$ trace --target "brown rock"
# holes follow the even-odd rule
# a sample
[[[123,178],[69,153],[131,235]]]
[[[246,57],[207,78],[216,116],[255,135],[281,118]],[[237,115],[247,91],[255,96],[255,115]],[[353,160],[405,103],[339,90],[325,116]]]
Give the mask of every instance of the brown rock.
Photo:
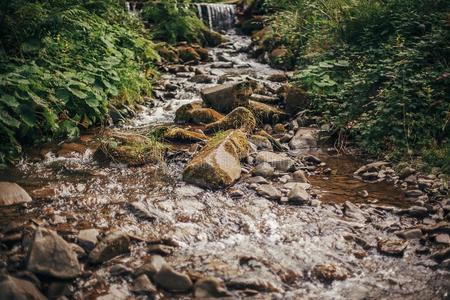
[[[93,264],[99,264],[109,260],[119,255],[131,252],[130,251],[130,238],[125,233],[119,232],[114,232],[109,234],[95,246],[95,248],[90,252],[89,257],[89,262]]]
[[[317,277],[320,280],[325,282],[330,283],[335,280],[342,281],[346,279],[347,279],[348,275],[346,271],[340,267],[334,264],[322,264],[320,265],[316,265],[313,269],[313,275]]]
[[[222,113],[229,113],[234,109],[240,106],[247,106],[249,103],[249,98],[253,92],[250,82],[241,82],[237,83],[230,83],[219,85],[212,87],[203,89],[201,92],[201,96],[206,106],[210,107]]]
[[[242,107],[237,107],[224,118],[216,122],[207,125],[205,129],[205,133],[212,133],[220,131],[223,131],[231,129],[239,129],[244,132],[249,133],[253,131],[256,125],[256,121],[251,111],[246,108]]]
[[[220,120],[225,117],[213,109],[209,108],[203,108],[200,102],[196,102],[187,104],[180,107],[176,112],[175,123],[190,123],[199,124],[199,125],[212,123]]]
[[[28,194],[24,189],[15,183],[7,182],[0,182],[0,206],[6,206],[20,204],[27,203],[32,201],[31,197]]]

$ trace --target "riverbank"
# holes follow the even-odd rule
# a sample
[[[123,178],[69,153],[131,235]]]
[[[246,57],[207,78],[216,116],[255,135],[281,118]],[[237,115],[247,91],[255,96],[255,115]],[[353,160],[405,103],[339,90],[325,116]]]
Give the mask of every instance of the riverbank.
[[[320,130],[315,127],[299,127],[295,119],[290,118],[277,122],[264,122],[260,114],[254,128],[248,132],[249,151],[239,164],[239,178],[230,186],[217,191],[188,184],[182,178],[186,168],[218,135],[202,135],[209,125],[192,123],[195,118],[181,124],[173,123],[181,107],[204,100],[205,90],[226,83],[256,82],[258,86],[252,94],[252,98],[270,102],[273,111],[285,105],[276,91],[285,83],[273,81],[286,75],[254,60],[248,54],[249,38],[230,32],[227,36],[231,42],[209,50],[209,61],[197,64],[167,65],[155,90],[158,99],[146,105],[130,122],[106,130],[95,130],[76,141],[44,148],[29,155],[15,167],[0,174],[0,180],[18,182],[34,199],[23,208],[16,206],[1,209],[1,258],[8,273],[31,283],[49,298],[98,299],[137,297],[184,298],[208,296],[252,297],[257,299],[284,298],[361,299],[365,298],[442,299],[448,294],[448,235],[450,231],[446,199],[419,199],[424,193],[407,194],[394,184],[396,173],[387,163],[379,163],[360,170],[361,179],[380,183],[365,182],[352,176],[364,163],[354,156],[343,157],[325,144],[321,151]],[[99,162],[95,156],[105,136],[116,138],[113,149],[125,145],[122,140],[139,142],[143,136],[154,135],[156,130],[165,137],[164,163],[140,163],[137,167],[118,160]],[[35,249],[36,253],[50,253],[49,242],[57,244],[61,253],[69,253],[70,265],[67,257],[44,255],[37,260],[43,267],[35,269],[36,259],[30,262],[29,249]],[[181,128],[189,133],[171,141],[166,129]],[[55,230],[63,241],[52,233],[42,232],[47,242],[35,234],[36,228]],[[211,108],[197,107],[195,115]],[[60,266],[55,274],[55,258]],[[407,190],[416,190],[412,183]]]

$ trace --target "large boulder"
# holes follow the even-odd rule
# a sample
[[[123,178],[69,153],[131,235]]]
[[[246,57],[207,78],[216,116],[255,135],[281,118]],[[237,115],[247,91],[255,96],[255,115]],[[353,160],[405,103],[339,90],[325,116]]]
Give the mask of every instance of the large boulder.
[[[289,113],[294,114],[298,113],[298,112],[308,108],[310,102],[306,93],[306,91],[301,88],[289,85],[288,85],[283,88],[285,94],[284,95],[285,100],[286,104],[286,109]]]
[[[215,47],[223,43],[229,42],[228,41],[228,39],[224,36],[219,33],[209,29],[206,29],[202,31],[205,42],[205,44],[206,46]]]
[[[50,276],[61,279],[73,279],[81,274],[81,268],[78,261],[77,256],[70,245],[54,231],[41,228],[37,228],[35,232],[28,256],[28,262],[27,267],[29,271],[46,276]]]
[[[46,300],[47,298],[29,281],[16,278],[11,276],[5,275],[0,275],[0,299],[11,300]]]
[[[210,133],[232,129],[240,129],[243,131],[248,133],[253,131],[256,125],[256,121],[254,116],[252,112],[246,108],[242,107],[238,107],[231,112],[224,118],[216,122],[207,125],[205,131],[208,133]]]
[[[211,139],[202,151],[195,156],[187,166],[184,171],[183,177],[185,181],[202,187],[216,189],[228,186],[240,178],[241,172],[240,160],[247,156],[248,152],[248,143],[245,134],[239,130],[230,130],[217,135]]]
[[[210,107],[222,113],[229,113],[234,109],[240,106],[247,106],[249,103],[249,98],[253,92],[250,82],[245,81],[243,82],[233,83],[229,83],[203,89],[201,92],[201,96],[206,106]]]
[[[175,122],[178,123],[192,123],[200,125],[212,123],[221,120],[224,116],[218,112],[213,109],[209,108],[203,108],[201,102],[195,102],[187,104],[182,106],[176,111]]]
[[[32,201],[31,197],[28,194],[24,189],[15,183],[7,182],[0,182],[0,206],[7,206],[11,205],[27,203]]]
[[[155,49],[163,60],[170,63],[178,63],[179,61],[178,52],[176,48],[166,43],[162,42],[162,43],[155,44]]]
[[[318,146],[318,130],[313,128],[300,128],[296,133],[289,143],[289,147],[294,150],[299,149],[310,149],[317,148]]]
[[[255,116],[257,121],[261,124],[268,124],[266,123],[275,124],[281,122],[287,119],[288,115],[284,112],[273,106],[259,102],[255,101],[249,101],[248,107],[250,111],[252,111]]]

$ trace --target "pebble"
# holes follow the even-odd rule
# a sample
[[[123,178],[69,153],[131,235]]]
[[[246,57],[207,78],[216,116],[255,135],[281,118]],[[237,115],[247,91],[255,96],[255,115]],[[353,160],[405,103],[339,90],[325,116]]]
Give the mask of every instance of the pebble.
[[[341,281],[347,279],[348,275],[348,274],[346,270],[334,264],[321,264],[315,266],[312,271],[313,275],[318,278],[318,279],[327,283],[330,283],[336,280]]]
[[[98,243],[94,249],[90,252],[89,257],[89,262],[93,264],[98,264],[102,263],[122,254],[129,253],[130,251],[130,239],[128,235],[122,232],[113,232],[108,234],[105,238]]]
[[[194,294],[196,298],[211,298],[232,297],[231,293],[227,290],[223,281],[213,277],[206,277],[208,278],[203,278],[196,281],[194,289]]]
[[[308,183],[308,180],[306,176],[304,171],[300,170],[297,170],[292,174],[294,181],[304,183]]]
[[[159,271],[158,271],[154,277],[155,282],[166,290],[172,292],[187,292],[192,288],[193,284],[190,278],[185,274],[178,272],[174,270],[168,264],[163,264]]]
[[[399,237],[407,240],[416,239],[420,239],[423,235],[421,230],[419,229],[409,229],[411,230],[407,230],[400,232],[398,232],[397,235]]]
[[[270,200],[280,200],[282,196],[281,192],[270,184],[262,184],[264,185],[259,185],[257,189],[256,190],[258,194],[259,195],[266,198]]]
[[[383,239],[379,241],[378,242],[378,249],[381,253],[394,256],[402,256],[404,252],[408,245],[408,241],[402,240],[387,238],[388,239]]]
[[[291,190],[288,195],[288,202],[292,204],[298,204],[300,205],[305,204],[309,201],[310,197],[307,191],[299,184],[296,184]]]
[[[266,177],[264,178],[270,177],[274,175],[275,168],[270,165],[269,163],[265,162],[259,164],[252,170],[252,174],[255,176],[257,176]]]
[[[156,287],[152,284],[147,275],[143,274],[142,274],[135,279],[130,290],[135,293],[141,295],[145,295],[150,296],[154,295],[157,291]]]

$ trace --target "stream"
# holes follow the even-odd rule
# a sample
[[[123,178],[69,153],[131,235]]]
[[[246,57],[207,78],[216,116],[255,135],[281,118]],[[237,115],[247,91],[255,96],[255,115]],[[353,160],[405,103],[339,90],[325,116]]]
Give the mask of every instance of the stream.
[[[83,275],[66,285],[68,298],[77,299],[132,299],[133,271],[156,252],[165,255],[165,260],[176,270],[187,273],[191,278],[214,277],[225,282],[232,298],[273,299],[440,299],[448,297],[450,277],[447,271],[436,269],[436,263],[419,251],[424,243],[422,239],[410,240],[402,257],[385,255],[376,249],[379,240],[395,237],[395,233],[421,224],[422,220],[395,213],[411,206],[401,189],[390,182],[367,183],[353,177],[353,173],[366,162],[358,156],[339,154],[326,146],[300,153],[288,152],[294,159],[311,154],[321,159],[322,165],[310,172],[311,193],[316,201],[311,205],[291,205],[269,200],[258,195],[247,181],[252,165],[245,161],[242,168],[248,171],[235,185],[222,190],[212,191],[184,183],[182,177],[183,169],[195,151],[192,145],[178,145],[170,150],[164,166],[149,164],[139,167],[129,167],[118,164],[101,165],[93,159],[96,143],[95,136],[101,129],[95,129],[73,142],[47,146],[29,152],[18,165],[1,173],[0,180],[16,182],[30,194],[34,201],[26,207],[0,208],[0,228],[7,228],[13,221],[17,224],[28,222],[55,230],[68,241],[75,242],[79,230],[95,228],[102,233],[114,231],[126,232],[131,238],[131,254],[118,256],[98,266],[85,265]],[[209,49],[211,61],[193,66],[165,66],[152,103],[145,104],[132,120],[115,128],[123,131],[136,132],[152,126],[173,124],[176,110],[184,104],[201,100],[200,90],[220,83],[253,79],[275,91],[283,84],[266,80],[270,76],[281,72],[250,57],[247,51],[251,41],[232,30],[227,32],[229,43]],[[8,262],[8,270],[21,269],[21,263],[13,260],[14,254],[21,255],[17,247],[0,249],[0,261]],[[212,81],[206,84],[191,82],[195,72],[207,75]],[[159,297],[192,298],[192,294],[159,292]],[[331,269],[331,279],[320,280],[320,267]],[[111,271],[117,264],[132,271],[118,275]],[[282,190],[285,182],[275,178],[272,184]],[[49,279],[42,279],[48,286],[54,282]],[[138,209],[130,203],[139,203]]]

